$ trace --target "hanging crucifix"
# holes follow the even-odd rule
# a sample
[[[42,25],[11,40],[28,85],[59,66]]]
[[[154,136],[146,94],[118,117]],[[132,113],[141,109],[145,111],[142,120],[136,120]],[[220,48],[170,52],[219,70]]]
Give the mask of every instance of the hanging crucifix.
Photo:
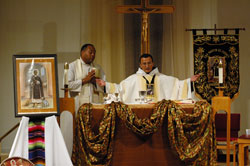
[[[150,49],[149,30],[149,14],[154,13],[173,13],[174,9],[174,6],[166,5],[149,5],[149,0],[141,0],[141,5],[128,5],[118,6],[117,8],[117,12],[120,13],[137,13],[141,14],[141,54],[146,53],[150,53]]]

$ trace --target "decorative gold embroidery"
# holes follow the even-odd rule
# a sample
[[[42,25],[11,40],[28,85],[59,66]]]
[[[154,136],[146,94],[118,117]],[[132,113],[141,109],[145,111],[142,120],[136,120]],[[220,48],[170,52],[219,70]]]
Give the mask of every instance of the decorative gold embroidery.
[[[224,88],[225,86],[224,95],[228,96],[232,99],[237,98],[239,91],[239,37],[236,33],[236,35],[194,35],[194,74],[200,74],[200,78],[195,82],[195,90],[197,95],[201,98],[211,102],[212,97],[217,95],[218,91],[215,87],[219,85],[216,77],[214,80],[213,74],[209,71],[213,62],[211,63],[208,61],[212,59],[212,61],[217,59],[222,58],[224,63]]]
[[[100,124],[98,135],[93,132],[90,124],[92,119],[92,104],[85,104],[81,106],[78,112],[76,123],[76,134],[74,138],[74,142],[72,158],[73,163],[77,166],[88,165],[88,166],[95,165],[110,165],[113,151],[113,144],[115,131],[116,115],[120,118],[123,123],[132,131],[136,134],[144,138],[148,135],[153,134],[162,126],[164,118],[168,117],[168,135],[171,146],[178,154],[180,159],[184,161],[186,165],[216,165],[216,155],[217,157],[216,146],[215,131],[213,115],[211,105],[203,101],[197,102],[194,107],[193,114],[187,114],[176,102],[163,100],[157,103],[152,114],[149,118],[140,119],[127,105],[119,102],[106,105],[103,118]]]

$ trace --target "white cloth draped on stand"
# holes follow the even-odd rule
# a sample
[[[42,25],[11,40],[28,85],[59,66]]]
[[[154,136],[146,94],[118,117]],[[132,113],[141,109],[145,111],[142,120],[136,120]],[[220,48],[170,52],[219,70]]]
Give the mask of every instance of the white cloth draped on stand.
[[[56,116],[46,117],[45,122],[45,160],[46,166],[73,166],[73,165],[66,147],[61,131],[56,120]],[[29,153],[28,148],[29,150],[28,136],[29,118],[27,117],[22,117],[22,119],[12,146],[9,156],[10,157],[18,156],[21,157],[28,159]]]

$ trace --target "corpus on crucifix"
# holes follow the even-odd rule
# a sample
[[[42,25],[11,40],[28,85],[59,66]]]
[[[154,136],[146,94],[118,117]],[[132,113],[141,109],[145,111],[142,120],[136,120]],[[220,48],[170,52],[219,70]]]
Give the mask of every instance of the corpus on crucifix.
[[[151,5],[149,4],[149,0],[141,0],[141,5],[128,5],[118,6],[117,8],[117,12],[120,13],[136,13],[141,14],[141,54],[146,53],[150,53],[150,49],[149,30],[149,14],[154,13],[173,13],[174,9],[174,6],[166,5]]]

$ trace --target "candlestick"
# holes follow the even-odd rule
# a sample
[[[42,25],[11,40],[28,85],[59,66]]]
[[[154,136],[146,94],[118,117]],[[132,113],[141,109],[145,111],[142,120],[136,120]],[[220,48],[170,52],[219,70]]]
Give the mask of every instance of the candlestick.
[[[68,87],[68,72],[69,66],[67,62],[64,64],[64,86],[67,87]]]
[[[223,70],[222,59],[220,59],[219,66],[219,84],[223,84]]]

